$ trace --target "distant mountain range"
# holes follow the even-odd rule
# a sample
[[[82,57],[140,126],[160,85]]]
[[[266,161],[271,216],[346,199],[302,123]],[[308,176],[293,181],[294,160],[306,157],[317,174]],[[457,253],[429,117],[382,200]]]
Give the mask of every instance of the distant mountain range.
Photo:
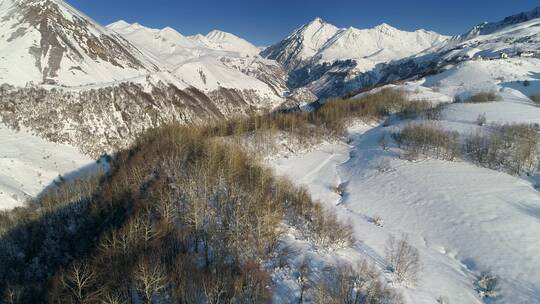
[[[216,30],[205,35],[185,36],[171,28],[152,29],[139,24],[119,21],[105,27],[100,25],[62,0],[4,0],[0,5],[0,116],[5,124],[15,128],[25,127],[50,140],[74,144],[87,153],[94,154],[124,146],[143,130],[170,121],[194,122],[285,107],[295,107],[323,98],[344,95],[364,87],[436,73],[447,65],[481,56],[494,57],[503,51],[511,55],[538,51],[540,26],[539,9],[509,17],[499,22],[481,24],[464,35],[451,37],[424,30],[410,32],[402,31],[385,24],[370,29],[338,28],[318,18],[294,31],[282,41],[263,50],[236,35]]]

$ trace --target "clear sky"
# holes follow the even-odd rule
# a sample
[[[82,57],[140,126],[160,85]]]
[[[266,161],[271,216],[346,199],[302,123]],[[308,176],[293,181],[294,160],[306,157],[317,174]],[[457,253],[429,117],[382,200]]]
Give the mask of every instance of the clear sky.
[[[463,33],[475,25],[484,21],[495,21],[512,14],[530,10],[540,5],[539,0],[361,0],[91,0],[66,0],[71,4],[102,24],[107,24],[121,19],[131,22],[138,22],[146,26],[157,28],[169,26],[186,35],[209,32],[214,29],[218,29],[236,34],[259,46],[270,45],[280,40],[294,29],[316,17],[320,17],[333,24],[340,27],[354,26],[360,28],[371,27],[384,22],[400,29],[411,30],[422,28],[450,35]]]

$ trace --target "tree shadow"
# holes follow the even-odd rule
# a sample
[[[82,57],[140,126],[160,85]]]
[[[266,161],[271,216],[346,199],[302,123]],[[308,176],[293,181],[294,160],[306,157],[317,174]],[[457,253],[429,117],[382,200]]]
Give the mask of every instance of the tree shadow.
[[[94,251],[100,238],[109,231],[123,226],[133,205],[133,200],[127,193],[112,201],[105,198],[98,186],[92,195],[77,200],[60,203],[58,207],[52,207],[47,210],[36,203],[27,207],[16,208],[8,213],[0,214],[0,229],[8,229],[4,232],[0,231],[0,302],[7,291],[17,290],[20,294],[20,303],[45,303],[47,298],[47,291],[51,278],[62,269],[74,261],[86,258]],[[87,166],[68,174],[70,179],[92,171],[94,166]],[[41,195],[55,187],[51,184]],[[105,182],[109,177],[103,176],[101,182]]]
[[[529,76],[534,79],[515,81],[505,82],[501,84],[504,88],[509,88],[521,92],[524,96],[528,97],[536,94],[540,94],[540,73],[530,72]]]
[[[95,161],[77,169],[60,175],[43,188],[43,190],[35,197],[38,199],[44,195],[56,190],[62,185],[66,183],[74,183],[81,179],[86,177],[97,176],[101,176],[110,170],[111,166],[111,157],[105,154]]]

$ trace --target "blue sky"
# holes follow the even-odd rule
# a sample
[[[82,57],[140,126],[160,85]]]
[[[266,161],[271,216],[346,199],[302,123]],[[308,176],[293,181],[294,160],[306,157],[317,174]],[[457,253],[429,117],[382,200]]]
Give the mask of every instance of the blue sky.
[[[514,0],[504,1],[482,0],[194,0],[91,0],[66,0],[71,4],[104,25],[122,19],[131,22],[137,22],[150,27],[160,28],[170,26],[187,35],[207,32],[214,29],[218,29],[234,33],[259,46],[269,45],[280,40],[294,29],[316,17],[320,17],[340,27],[352,26],[362,28],[374,26],[384,22],[401,29],[412,30],[423,28],[446,34],[458,34],[483,21],[495,21],[512,14],[530,10],[540,5],[539,0]]]

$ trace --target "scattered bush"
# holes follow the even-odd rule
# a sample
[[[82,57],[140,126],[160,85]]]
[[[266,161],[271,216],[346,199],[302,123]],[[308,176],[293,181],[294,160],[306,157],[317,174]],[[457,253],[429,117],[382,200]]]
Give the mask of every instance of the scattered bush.
[[[452,160],[459,155],[459,134],[456,132],[447,131],[440,128],[433,124],[427,123],[420,124],[411,124],[405,127],[399,132],[393,135],[399,146],[407,150],[409,159],[415,159],[420,155],[429,155],[441,159]]]
[[[411,101],[407,103],[404,104],[400,112],[400,115],[404,118],[414,118],[424,114],[428,112],[433,108],[433,104],[431,102],[424,100],[421,100],[417,101]]]
[[[337,186],[333,187],[333,192],[339,195],[339,196],[343,196],[344,192],[345,194],[346,187],[344,183],[342,183]]]
[[[482,298],[494,298],[498,296],[498,278],[489,271],[484,271],[477,277],[477,281],[475,282],[475,286],[481,297]]]
[[[437,298],[437,304],[450,304],[450,303],[447,297],[441,296]]]
[[[540,128],[536,125],[522,125],[509,125],[493,126],[489,131],[477,133],[466,137],[463,148],[464,156],[470,158],[474,163],[491,169],[507,171],[512,174],[531,173],[537,170],[540,165]]]
[[[479,132],[465,137],[462,143],[457,132],[443,130],[432,124],[424,123],[409,125],[393,135],[399,147],[406,150],[408,159],[415,159],[420,155],[426,155],[446,160],[453,160],[457,157],[468,158],[476,164],[490,169],[499,170],[518,175],[523,173],[530,174],[540,168],[540,127],[536,125],[528,125],[524,124],[491,126],[489,130]],[[477,124],[485,124],[485,117],[479,116]]]
[[[481,92],[476,94],[475,94],[467,98],[466,102],[473,103],[484,103],[498,101],[502,98],[494,92]]]
[[[384,221],[381,216],[376,215],[372,217],[372,223],[377,226],[379,227],[383,227],[384,225]]]
[[[484,113],[485,114],[481,114],[477,117],[476,122],[476,124],[479,126],[483,126],[485,125],[487,121],[486,114]]]
[[[375,161],[375,168],[379,171],[377,172],[383,173],[390,172],[392,169],[390,159],[386,158],[382,158]]]
[[[378,143],[379,145],[383,151],[387,151],[388,149],[388,140],[386,134],[384,134],[379,138]]]
[[[321,275],[321,281],[314,292],[314,303],[319,304],[339,304],[348,303],[352,304],[373,303],[387,303],[398,304],[403,303],[402,298],[390,288],[380,281],[380,273],[374,268],[364,262],[354,267],[348,264],[340,264],[336,266],[325,269],[325,275]]]
[[[385,88],[373,93],[364,95],[360,97],[345,100],[337,99],[326,102],[319,108],[312,112],[274,113],[263,115],[257,115],[246,118],[239,117],[223,121],[219,121],[204,127],[202,132],[207,136],[226,137],[244,135],[248,133],[263,134],[269,131],[281,131],[298,137],[304,140],[315,137],[339,137],[345,134],[347,124],[350,120],[357,119],[368,120],[379,119],[392,113],[400,112],[408,101],[406,94],[402,91],[389,88]]]
[[[302,304],[304,303],[307,291],[311,288],[313,284],[310,277],[312,271],[311,270],[311,259],[304,257],[298,269],[298,276],[297,281],[299,288],[299,296],[298,303]]]
[[[386,249],[386,255],[387,259],[390,264],[390,270],[395,274],[398,281],[401,282],[407,282],[412,284],[416,283],[421,266],[420,261],[420,256],[418,250],[410,244],[406,235],[403,235],[401,239],[397,240],[394,236],[390,236],[387,242]]]
[[[429,109],[424,113],[426,119],[427,118],[429,120],[440,120],[442,116],[443,111],[447,106],[449,104],[445,103],[440,103],[436,105],[436,106]]]

